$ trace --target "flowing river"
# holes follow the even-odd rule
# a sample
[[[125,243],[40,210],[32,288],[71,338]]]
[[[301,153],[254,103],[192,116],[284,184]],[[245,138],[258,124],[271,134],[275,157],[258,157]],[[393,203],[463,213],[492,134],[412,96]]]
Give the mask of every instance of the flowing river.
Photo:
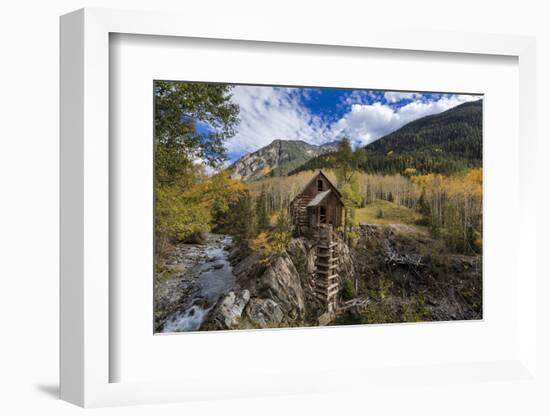
[[[177,270],[179,266],[184,271],[174,279],[181,279],[187,290],[181,301],[182,307],[167,318],[162,327],[161,332],[174,332],[195,331],[199,330],[205,318],[221,296],[229,291],[235,283],[235,277],[232,271],[232,267],[228,259],[228,249],[232,242],[231,236],[209,234],[205,245],[182,245],[178,247],[179,253],[172,265]],[[191,257],[193,264],[188,265]]]

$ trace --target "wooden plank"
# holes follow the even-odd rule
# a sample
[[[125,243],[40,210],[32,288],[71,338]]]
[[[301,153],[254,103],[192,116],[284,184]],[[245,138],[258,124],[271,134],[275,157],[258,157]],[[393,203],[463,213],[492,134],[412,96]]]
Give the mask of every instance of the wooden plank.
[[[321,290],[328,293],[332,290],[336,288],[338,288],[339,284],[338,282],[333,283],[329,283],[325,284],[323,281],[323,284],[319,284],[318,287]]]
[[[328,298],[332,298],[336,297],[339,291],[339,288],[337,287],[332,289],[328,292]]]
[[[333,270],[332,269],[322,270],[318,270],[320,269],[316,270],[317,273],[323,275],[328,275],[327,279],[328,278],[331,278],[338,275],[334,274]]]
[[[327,244],[323,242],[322,244],[318,245],[318,248],[325,249],[325,250],[329,250],[337,246],[339,244],[335,242],[334,242]]]
[[[332,262],[330,263],[316,263],[316,265],[325,268],[330,269],[337,268],[338,266],[338,265],[333,263],[332,260],[328,260]]]

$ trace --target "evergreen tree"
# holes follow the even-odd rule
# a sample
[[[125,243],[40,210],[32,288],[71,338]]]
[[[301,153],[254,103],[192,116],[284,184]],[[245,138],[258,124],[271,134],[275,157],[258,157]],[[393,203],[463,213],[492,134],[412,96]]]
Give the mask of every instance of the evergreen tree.
[[[340,186],[346,183],[351,174],[349,168],[355,166],[366,173],[393,174],[407,174],[411,172],[418,174],[437,173],[448,175],[473,168],[481,167],[482,161],[482,102],[478,101],[465,103],[442,113],[429,116],[416,120],[366,146],[352,155],[351,147],[346,138],[341,142],[336,152],[322,155],[312,159],[290,173],[294,174],[303,171],[319,169],[340,169],[339,179]]]
[[[253,238],[256,233],[255,226],[255,212],[253,202],[250,195],[247,191],[236,203],[231,211],[231,220],[234,225],[233,230],[233,235],[235,236],[237,243],[244,247],[248,247],[248,242]]]
[[[288,217],[286,209],[281,209],[277,215],[275,228],[272,239],[272,245],[275,252],[279,253],[283,252],[286,248],[290,240],[290,226]]]
[[[264,231],[268,229],[270,225],[269,217],[267,209],[267,195],[265,190],[266,189],[262,187],[261,193],[256,200],[255,208],[256,220],[256,227],[258,232]]]

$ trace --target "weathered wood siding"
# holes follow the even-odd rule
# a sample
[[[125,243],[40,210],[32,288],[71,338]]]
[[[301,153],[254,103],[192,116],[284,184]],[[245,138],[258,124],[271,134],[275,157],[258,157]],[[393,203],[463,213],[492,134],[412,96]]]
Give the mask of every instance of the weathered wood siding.
[[[335,227],[340,227],[341,223],[342,204],[340,200],[334,192],[331,192],[327,198],[323,201],[323,205],[326,205],[327,211],[327,223],[331,224]]]
[[[311,200],[319,193],[327,190],[331,190],[331,192],[322,202],[319,206],[307,208],[307,214],[308,222],[310,227],[316,227],[319,225],[320,215],[320,207],[324,207],[326,211],[326,224],[331,224],[336,228],[342,225],[343,204],[340,198],[339,198],[337,189],[319,172],[312,181],[310,181],[299,195],[295,199],[291,205],[291,211],[295,201],[299,201],[300,199]],[[319,189],[319,185],[318,181],[322,181],[322,189]],[[294,223],[298,222],[293,218]]]

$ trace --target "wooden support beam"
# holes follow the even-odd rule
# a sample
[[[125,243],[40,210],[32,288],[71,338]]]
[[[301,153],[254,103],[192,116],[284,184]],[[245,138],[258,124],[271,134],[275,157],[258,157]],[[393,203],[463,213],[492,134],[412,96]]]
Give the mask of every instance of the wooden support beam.
[[[333,248],[337,246],[337,243],[335,242],[331,242],[333,243],[325,243],[318,246],[319,248],[324,249],[328,249],[326,250]]]
[[[332,260],[328,260],[331,262],[329,263],[317,263],[317,267],[318,266],[328,269],[333,269],[338,267],[337,263],[336,265]]]

